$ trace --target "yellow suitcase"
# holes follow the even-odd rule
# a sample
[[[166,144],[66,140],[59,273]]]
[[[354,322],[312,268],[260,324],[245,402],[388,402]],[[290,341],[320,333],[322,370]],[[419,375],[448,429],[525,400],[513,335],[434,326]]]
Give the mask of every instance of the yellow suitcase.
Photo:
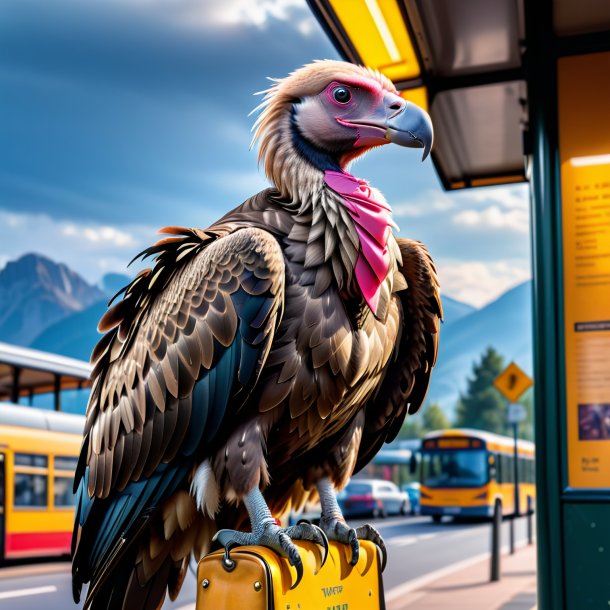
[[[270,549],[258,546],[236,547],[229,554],[235,566],[229,571],[223,566],[224,551],[220,550],[206,556],[199,562],[197,576],[197,597],[196,610],[385,610],[384,598],[378,548],[370,541],[361,541],[359,560],[355,567],[349,564],[351,550],[345,545],[330,541],[328,558],[324,566],[320,569],[320,550],[312,543],[304,541],[294,541],[302,559],[304,571],[303,578],[297,587],[290,589],[297,574],[286,560]]]

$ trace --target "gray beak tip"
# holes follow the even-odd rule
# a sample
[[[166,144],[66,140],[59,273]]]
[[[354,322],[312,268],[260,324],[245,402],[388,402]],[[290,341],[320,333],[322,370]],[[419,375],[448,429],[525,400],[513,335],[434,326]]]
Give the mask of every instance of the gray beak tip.
[[[433,128],[431,120],[428,114],[423,110],[414,104],[409,102],[401,112],[391,118],[386,125],[388,129],[387,137],[390,141],[406,147],[417,148],[423,148],[422,162],[427,158],[431,150],[433,142]]]

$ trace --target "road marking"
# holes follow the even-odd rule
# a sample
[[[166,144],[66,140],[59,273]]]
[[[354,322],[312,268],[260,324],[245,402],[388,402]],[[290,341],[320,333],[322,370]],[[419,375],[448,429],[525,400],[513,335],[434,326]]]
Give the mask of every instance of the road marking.
[[[57,586],[43,586],[41,587],[33,588],[16,590],[4,592],[0,592],[0,600],[16,598],[43,594],[48,593],[57,592]]]
[[[426,533],[428,534],[410,535],[406,535],[389,538],[388,537],[387,542],[393,546],[406,546],[437,537],[440,534],[436,533]]]

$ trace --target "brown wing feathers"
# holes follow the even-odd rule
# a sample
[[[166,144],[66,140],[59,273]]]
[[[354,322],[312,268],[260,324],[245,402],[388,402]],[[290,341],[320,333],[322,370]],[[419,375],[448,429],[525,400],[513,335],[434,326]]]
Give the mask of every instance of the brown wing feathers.
[[[217,346],[227,347],[234,341],[238,326],[237,311],[231,297],[241,287],[249,295],[269,295],[252,321],[253,343],[269,342],[269,335],[277,323],[283,296],[283,262],[276,242],[260,230],[243,230],[225,238],[230,244],[209,245],[213,238],[203,232],[189,231],[184,239],[163,240],[145,253],[158,255],[155,268],[139,275],[127,289],[123,300],[105,315],[99,327],[111,329],[94,354],[97,358],[93,374],[96,379],[87,415],[86,432],[90,435],[89,454],[89,492],[104,498],[112,487],[122,488],[128,481],[149,473],[181,444],[191,415],[191,392],[202,371],[212,367]],[[113,466],[115,447],[120,453],[120,463]],[[239,257],[231,255],[233,248],[242,253]]]
[[[88,465],[88,495],[110,503],[105,511],[90,511],[105,521],[87,523],[86,512],[77,511],[76,552],[81,575],[92,577],[92,589],[99,589],[114,567],[115,560],[109,561],[118,535],[125,536],[120,522],[112,523],[104,516],[114,512],[122,519],[133,519],[120,508],[127,501],[118,493],[136,480],[147,482],[162,462],[173,464],[177,457],[205,451],[205,444],[230,414],[235,412],[253,385],[267,356],[281,316],[284,293],[284,261],[279,245],[271,235],[259,229],[242,229],[228,235],[212,235],[195,230],[182,230],[184,237],[164,239],[144,253],[157,256],[154,268],[140,274],[125,291],[123,300],[107,313],[99,326],[110,330],[94,351],[94,383],[87,412],[85,439],[75,482],[77,487]],[[146,542],[137,555],[136,566],[169,570],[170,580],[179,583],[183,556],[173,551],[162,569],[153,559]],[[158,501],[165,481],[157,476],[152,478],[149,491],[137,491]],[[172,548],[185,549],[185,531],[179,527],[170,542]],[[92,533],[104,522],[114,533],[101,533],[93,544]],[[171,486],[186,485],[184,465],[175,470],[180,479]],[[97,603],[114,594],[108,584]],[[81,522],[88,534],[81,535]],[[75,574],[76,587],[82,577]],[[221,358],[229,350],[230,358]],[[173,227],[166,232],[178,233]],[[201,385],[203,394],[195,389]]]

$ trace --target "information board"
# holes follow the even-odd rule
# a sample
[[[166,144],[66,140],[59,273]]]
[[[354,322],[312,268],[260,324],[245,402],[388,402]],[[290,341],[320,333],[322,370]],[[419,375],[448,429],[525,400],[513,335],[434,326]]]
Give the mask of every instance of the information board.
[[[563,244],[565,348],[568,454],[568,483],[571,488],[610,488],[610,112],[610,53],[561,58],[558,65],[559,99],[559,129],[561,172]]]

